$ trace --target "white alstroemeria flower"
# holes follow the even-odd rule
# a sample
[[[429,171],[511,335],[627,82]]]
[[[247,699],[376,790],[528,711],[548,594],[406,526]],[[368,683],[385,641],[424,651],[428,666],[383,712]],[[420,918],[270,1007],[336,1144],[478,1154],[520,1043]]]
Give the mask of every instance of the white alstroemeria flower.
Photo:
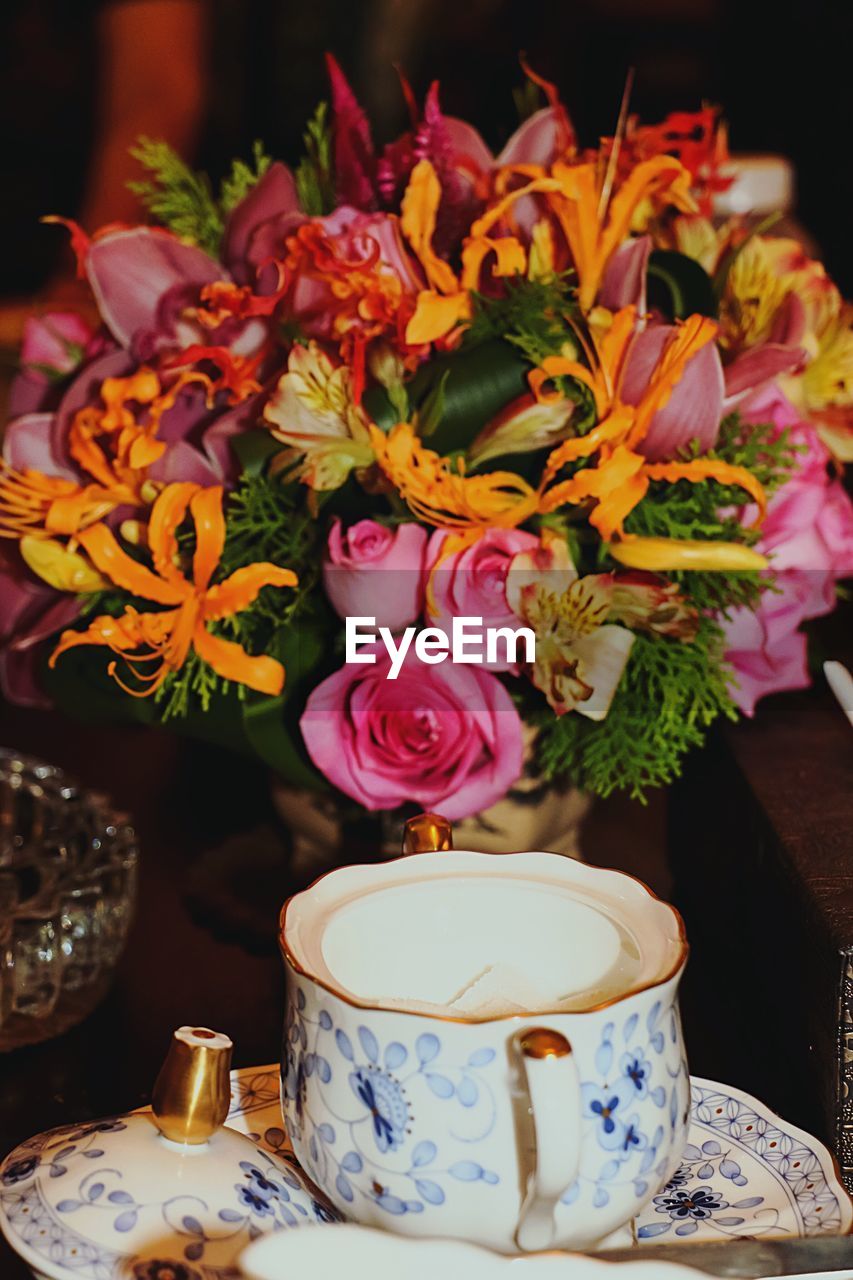
[[[301,478],[315,490],[331,490],[339,488],[353,469],[370,465],[375,457],[370,444],[367,419],[353,399],[351,371],[343,364],[337,364],[314,342],[305,346],[295,345],[288,358],[288,366],[264,410],[264,417],[274,437],[304,459],[300,468]]]

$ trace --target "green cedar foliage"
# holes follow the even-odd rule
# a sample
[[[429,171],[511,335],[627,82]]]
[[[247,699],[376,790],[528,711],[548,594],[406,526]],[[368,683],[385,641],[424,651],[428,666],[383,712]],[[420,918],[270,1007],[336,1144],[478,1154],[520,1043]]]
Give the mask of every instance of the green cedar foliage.
[[[252,162],[235,160],[229,173],[223,181],[217,198],[206,175],[194,172],[167,143],[141,136],[131,153],[149,176],[127,184],[155,219],[182,239],[198,246],[213,257],[218,255],[227,214],[259,180],[269,167],[270,161],[259,141],[254,144]]]

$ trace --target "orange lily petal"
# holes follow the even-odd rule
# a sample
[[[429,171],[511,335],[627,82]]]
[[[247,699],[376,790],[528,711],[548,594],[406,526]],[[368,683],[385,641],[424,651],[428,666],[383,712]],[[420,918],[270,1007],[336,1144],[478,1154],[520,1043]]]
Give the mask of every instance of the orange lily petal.
[[[558,180],[558,192],[549,199],[570,247],[579,279],[579,301],[583,310],[588,311],[594,302],[608,259],[627,236],[635,210],[646,196],[668,189],[673,204],[687,212],[694,207],[689,195],[690,175],[680,162],[672,157],[659,155],[636,165],[610,202],[606,226],[602,225],[599,210],[600,193],[596,165],[591,162],[573,165],[558,163],[553,166],[553,177]]]
[[[619,379],[629,344],[634,332],[637,308],[632,305],[621,308],[613,315],[609,327],[597,336],[593,331],[593,338],[610,398],[617,397]]]
[[[166,582],[124,552],[107,526],[101,523],[80,532],[77,536],[96,568],[118,586],[142,598],[166,605],[178,605],[185,599],[190,589],[188,583]]]
[[[678,159],[664,155],[658,155],[635,165],[610,202],[607,228],[602,238],[602,246],[605,262],[618,245],[627,237],[635,210],[641,201],[649,195],[668,189],[673,204],[683,212],[696,212],[696,207],[689,193],[691,179],[689,173]]]
[[[490,253],[495,253],[494,275],[501,277],[523,274],[527,267],[527,258],[524,248],[516,238],[511,236],[496,237],[472,237],[467,240],[462,253],[462,268],[461,283],[464,290],[476,290],[479,286],[483,262]]]
[[[588,498],[598,499],[589,519],[607,541],[621,531],[622,521],[645,495],[648,488],[648,479],[645,474],[645,460],[622,444],[596,467],[584,469],[568,480],[557,484],[543,496],[540,509],[545,514],[568,502],[577,504]]]
[[[546,486],[566,463],[586,457],[607,445],[623,440],[633,419],[633,410],[626,406],[620,406],[594,428],[582,436],[574,437],[561,442],[549,455],[543,474],[542,487]]]
[[[441,186],[432,164],[424,158],[418,162],[412,171],[402,202],[401,228],[421,264],[431,286],[441,293],[449,294],[458,291],[458,283],[452,268],[436,254],[432,246],[438,208],[441,200]]]
[[[554,403],[564,399],[558,390],[548,391],[545,386],[559,376],[569,376],[583,383],[593,393],[597,412],[601,417],[607,410],[607,399],[600,381],[591,370],[578,362],[561,356],[549,356],[544,359],[540,367],[532,370],[528,376],[528,382],[532,392],[540,403]]]
[[[211,634],[202,623],[196,627],[193,637],[193,644],[197,653],[219,675],[226,679],[240,683],[269,696],[277,696],[284,688],[285,670],[281,663],[267,656],[252,657],[239,644]]]
[[[140,432],[133,441],[128,452],[129,465],[136,470],[142,470],[152,465],[162,457],[167,447],[165,443]]]
[[[396,424],[388,436],[371,424],[370,435],[378,464],[417,517],[441,528],[463,530],[475,526],[515,527],[534,514],[538,508],[539,496],[524,479],[513,472],[499,471],[466,477],[463,460],[459,459],[454,463],[425,447],[415,434],[409,423]]]
[[[81,630],[70,629],[63,632],[60,639],[49,660],[50,668],[54,667],[59,656],[69,649],[83,645],[94,645],[107,647],[116,652],[127,653],[155,644],[161,643],[175,617],[175,611],[153,614],[142,614],[130,608],[120,617],[105,615],[95,618],[88,628]]]
[[[767,507],[767,496],[763,487],[751,472],[742,467],[736,466],[717,459],[699,458],[686,463],[675,462],[652,464],[647,464],[645,471],[650,479],[674,482],[681,479],[692,481],[700,481],[711,478],[722,484],[739,486],[748,492],[758,506],[758,515],[754,524],[759,525],[765,516]]]
[[[458,292],[445,296],[431,290],[421,292],[418,296],[415,310],[406,327],[405,338],[407,344],[414,346],[427,344],[447,335],[462,321],[470,318],[471,308],[468,293]]]
[[[238,613],[253,603],[261,589],[266,586],[282,587],[294,587],[298,585],[298,577],[292,570],[279,567],[267,562],[259,562],[237,570],[224,580],[208,589],[205,595],[203,607],[203,617],[207,620],[216,620]]]
[[[222,509],[223,489],[220,485],[205,489],[198,489],[190,501],[190,507],[196,528],[196,548],[193,567],[193,575],[196,588],[202,592],[206,589],[214,572],[220,561],[225,541],[225,522]]]
[[[492,228],[501,221],[510,208],[520,199],[535,193],[554,193],[560,191],[560,183],[554,177],[540,177],[532,180],[524,186],[508,193],[471,225],[470,239],[485,237]]]
[[[656,413],[667,404],[674,388],[684,374],[687,364],[700,349],[715,338],[718,327],[714,320],[700,315],[691,315],[681,324],[663,352],[653,372],[648,386],[636,410],[636,423],[628,441],[634,446],[645,436]]]
[[[44,528],[49,533],[73,535],[83,526],[102,519],[114,509],[117,504],[114,496],[97,485],[90,485],[77,494],[58,498],[52,502],[44,520]]]
[[[186,580],[175,562],[178,551],[176,531],[184,519],[192,497],[200,487],[191,482],[173,484],[164,489],[153,507],[148,527],[148,542],[156,572],[164,579],[185,588]]]

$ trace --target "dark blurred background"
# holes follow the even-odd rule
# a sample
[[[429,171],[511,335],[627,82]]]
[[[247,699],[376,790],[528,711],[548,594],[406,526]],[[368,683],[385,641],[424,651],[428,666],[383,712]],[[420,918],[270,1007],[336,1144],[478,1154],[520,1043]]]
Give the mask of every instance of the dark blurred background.
[[[327,92],[322,52],[334,51],[385,141],[406,127],[404,108],[393,63],[402,65],[420,97],[434,77],[440,79],[444,109],[473,121],[496,149],[518,123],[511,90],[523,82],[517,54],[524,49],[535,69],[557,82],[584,142],[612,130],[628,66],[637,68],[632,106],[651,122],[675,108],[695,109],[705,100],[725,105],[734,151],[782,152],[794,162],[799,184],[798,219],[812,232],[841,288],[853,293],[853,250],[848,229],[853,199],[849,158],[850,50],[853,45],[853,6],[834,0],[808,0],[770,5],[747,0],[300,0],[4,0],[0,22],[0,180],[3,186],[1,292],[8,298],[46,289],[60,268],[61,234],[36,222],[45,211],[93,218],[131,216],[119,190],[125,175],[113,156],[137,125],[149,133],[163,133],[216,175],[258,137],[275,156],[296,161],[306,120]]]

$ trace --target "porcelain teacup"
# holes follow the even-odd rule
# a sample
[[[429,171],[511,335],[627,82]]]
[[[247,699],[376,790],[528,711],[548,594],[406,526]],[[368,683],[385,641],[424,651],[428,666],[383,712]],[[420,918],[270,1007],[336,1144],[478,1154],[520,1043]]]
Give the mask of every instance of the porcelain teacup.
[[[688,950],[679,914],[634,878],[547,853],[490,854],[444,851],[413,854],[387,863],[340,868],[289,900],[282,913],[281,943],[288,981],[282,1069],[282,1104],[287,1130],[301,1165],[349,1220],[410,1235],[451,1237],[505,1252],[592,1247],[625,1226],[675,1172],[687,1136],[689,1080],[676,997]]]

